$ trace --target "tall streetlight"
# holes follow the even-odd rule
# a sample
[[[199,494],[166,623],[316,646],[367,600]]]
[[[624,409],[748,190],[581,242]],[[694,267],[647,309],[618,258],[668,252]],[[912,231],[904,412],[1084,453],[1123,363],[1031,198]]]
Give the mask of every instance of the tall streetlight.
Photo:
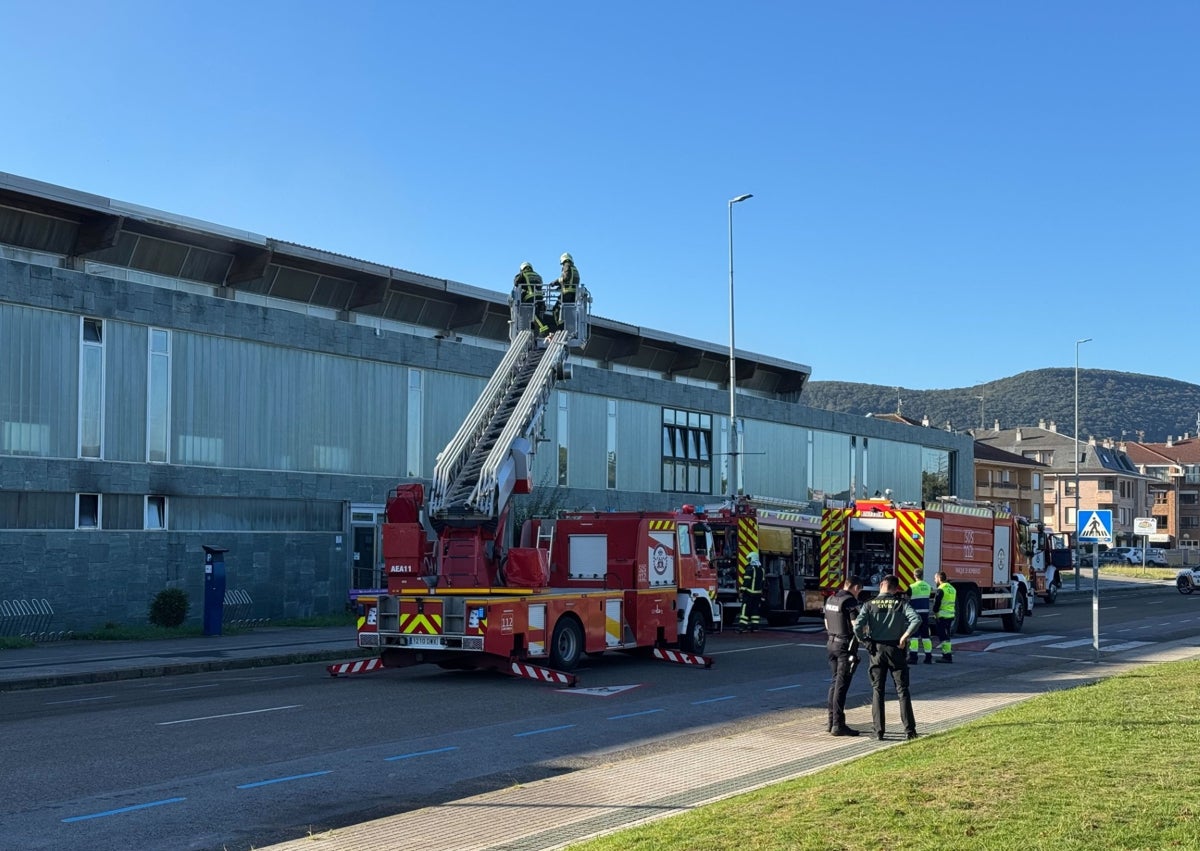
[[[1073,448],[1074,456],[1074,486],[1075,490],[1074,511],[1076,530],[1078,529],[1080,504],[1079,452],[1079,348],[1082,343],[1091,342],[1091,337],[1075,341],[1075,377],[1074,444]],[[1077,533],[1071,537],[1074,542],[1074,560],[1078,558],[1079,543]],[[1080,565],[1077,565],[1075,571],[1075,591],[1079,590]]]
[[[753,194],[742,194],[728,201],[729,272],[729,392],[731,456],[732,460],[730,485],[731,491],[738,494],[742,494],[740,456],[741,442],[737,428],[736,413],[736,370],[735,347],[733,234],[733,205],[751,198]]]

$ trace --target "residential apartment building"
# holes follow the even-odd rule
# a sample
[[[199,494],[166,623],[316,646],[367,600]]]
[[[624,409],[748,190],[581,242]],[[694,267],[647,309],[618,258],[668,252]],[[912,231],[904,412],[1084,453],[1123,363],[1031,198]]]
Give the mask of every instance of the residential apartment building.
[[[1122,445],[1137,469],[1150,478],[1150,514],[1156,521],[1157,533],[1150,536],[1150,543],[1167,548],[1200,549],[1200,440],[1186,433],[1179,440],[1172,438],[1164,443],[1149,443],[1129,442]]]
[[[1046,465],[1038,461],[1006,451],[976,440],[975,448],[976,500],[1005,505],[1015,514],[1034,522],[1045,522],[1043,498],[1044,475],[1048,469]]]
[[[1138,469],[1127,454],[1110,441],[1097,441],[1094,437],[1077,441],[1070,435],[1059,433],[1054,422],[1041,421],[1038,426],[1001,429],[998,422],[988,431],[971,431],[977,442],[1001,449],[1047,466],[1043,474],[1042,507],[1044,521],[1052,531],[1068,534],[1073,541],[1077,525],[1076,510],[1097,509],[1112,511],[1114,545],[1135,545],[1141,542],[1134,537],[1133,522],[1136,517],[1150,516],[1150,487],[1152,480]]]

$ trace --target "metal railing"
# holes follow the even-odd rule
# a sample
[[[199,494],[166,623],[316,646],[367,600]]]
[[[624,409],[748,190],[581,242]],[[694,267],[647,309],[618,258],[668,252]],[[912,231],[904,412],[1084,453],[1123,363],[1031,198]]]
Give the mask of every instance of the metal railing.
[[[253,601],[249,592],[242,589],[227,589],[225,595],[222,616],[222,622],[223,626],[240,627],[249,627],[259,625],[264,625],[269,622],[270,618],[253,618]]]

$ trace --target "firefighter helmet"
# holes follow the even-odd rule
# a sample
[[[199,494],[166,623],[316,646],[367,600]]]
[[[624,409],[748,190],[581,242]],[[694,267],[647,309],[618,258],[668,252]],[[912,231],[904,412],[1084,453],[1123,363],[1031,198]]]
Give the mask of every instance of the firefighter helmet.
[[[563,253],[560,258],[560,263],[567,263],[569,262],[573,263],[573,259],[569,253]]]
[[[523,272],[532,271],[532,266],[530,262],[527,261],[522,263],[520,267],[520,271]]]
[[[754,551],[749,553],[747,560],[749,565],[761,565],[760,557],[758,552]]]

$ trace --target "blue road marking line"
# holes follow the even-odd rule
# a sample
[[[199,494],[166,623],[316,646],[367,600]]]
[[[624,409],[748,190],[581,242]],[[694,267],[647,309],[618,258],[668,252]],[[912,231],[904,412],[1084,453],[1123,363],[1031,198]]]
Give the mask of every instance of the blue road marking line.
[[[572,728],[576,726],[575,724],[568,724],[520,733],[514,734],[514,737],[523,737],[558,731]]]
[[[734,699],[734,695],[730,695],[698,701],[693,701],[691,705],[699,705],[724,701]]]
[[[261,781],[239,785],[234,788],[241,789],[248,789],[270,785],[294,780],[305,779],[325,775],[332,773],[330,770],[319,771]]]
[[[458,746],[451,746],[441,748],[404,754],[385,758],[385,761],[394,761],[442,753],[458,750]]]
[[[617,720],[635,717],[657,713],[663,712],[663,709],[651,709],[642,711],[611,716],[606,720]]]
[[[184,801],[186,797],[176,797],[157,801],[141,804],[85,815],[66,818],[62,819],[62,822],[67,823],[77,822],[97,818],[111,816],[144,809]]]

